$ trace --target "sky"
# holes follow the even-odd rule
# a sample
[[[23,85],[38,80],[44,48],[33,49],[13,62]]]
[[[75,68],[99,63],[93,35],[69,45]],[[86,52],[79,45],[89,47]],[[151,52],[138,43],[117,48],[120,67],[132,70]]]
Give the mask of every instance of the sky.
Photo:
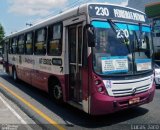
[[[4,28],[5,32],[5,35],[8,35],[12,33],[22,29],[26,27],[26,23],[35,23],[40,20],[50,16],[53,16],[54,14],[67,9],[73,7],[82,3],[86,3],[88,1],[90,2],[93,1],[103,2],[115,4],[126,6],[129,0],[1,0],[0,5],[0,25],[1,23]]]

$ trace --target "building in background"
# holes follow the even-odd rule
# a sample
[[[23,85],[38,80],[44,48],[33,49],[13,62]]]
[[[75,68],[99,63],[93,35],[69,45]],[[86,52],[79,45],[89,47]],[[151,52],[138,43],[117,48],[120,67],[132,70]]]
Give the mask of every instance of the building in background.
[[[156,62],[160,64],[160,1],[158,2],[150,3],[145,6],[145,12],[147,15],[151,20],[152,25],[153,29],[152,28],[153,32],[153,40],[154,44],[155,56],[155,60],[158,61]]]
[[[128,7],[130,7],[134,8],[138,10],[142,10],[140,11],[145,12],[145,5],[155,2],[160,2],[160,0],[128,0]]]
[[[153,28],[152,31],[153,29],[153,39],[154,49],[155,55],[155,59],[158,64],[160,64],[160,0],[128,0],[128,5],[126,6],[134,8],[143,12],[145,12],[150,19],[151,24]],[[158,3],[158,8],[157,6]],[[153,5],[155,6],[150,6]]]

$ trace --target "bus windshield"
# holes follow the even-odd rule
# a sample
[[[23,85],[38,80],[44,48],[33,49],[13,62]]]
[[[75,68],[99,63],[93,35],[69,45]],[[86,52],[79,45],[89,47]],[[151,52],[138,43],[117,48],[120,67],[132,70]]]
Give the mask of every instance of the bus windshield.
[[[95,72],[101,75],[130,75],[142,73],[147,72],[152,70],[152,48],[151,31],[150,27],[138,24],[133,24],[116,22],[113,24],[117,25],[113,28],[113,26],[110,22],[98,21],[92,21],[92,25],[94,26],[95,30],[95,46],[93,49],[93,64]]]

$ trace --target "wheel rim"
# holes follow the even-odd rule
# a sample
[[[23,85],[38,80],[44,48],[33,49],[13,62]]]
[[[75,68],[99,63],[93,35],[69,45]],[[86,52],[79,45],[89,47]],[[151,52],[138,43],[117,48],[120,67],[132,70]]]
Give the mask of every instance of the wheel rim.
[[[53,90],[53,94],[54,98],[58,100],[62,98],[62,91],[60,86],[59,85],[55,85]]]
[[[6,73],[6,68],[3,67],[3,72]]]
[[[13,77],[15,81],[17,78],[16,71],[14,70]]]

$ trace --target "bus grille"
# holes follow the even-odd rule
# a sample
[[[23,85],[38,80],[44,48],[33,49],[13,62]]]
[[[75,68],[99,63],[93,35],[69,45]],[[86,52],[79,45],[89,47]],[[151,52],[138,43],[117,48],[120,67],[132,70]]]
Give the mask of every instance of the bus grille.
[[[128,96],[137,94],[148,91],[152,86],[153,80],[153,76],[149,76],[149,77],[137,79],[129,80],[111,80],[111,87],[106,87],[107,90],[109,95],[112,96],[118,97],[121,96]],[[104,82],[106,81],[103,82],[105,83],[108,81]]]
[[[148,90],[150,86],[150,84],[144,86],[142,86],[132,89],[133,88],[128,89],[124,89],[112,90],[114,96],[123,96],[132,95],[144,92]]]

